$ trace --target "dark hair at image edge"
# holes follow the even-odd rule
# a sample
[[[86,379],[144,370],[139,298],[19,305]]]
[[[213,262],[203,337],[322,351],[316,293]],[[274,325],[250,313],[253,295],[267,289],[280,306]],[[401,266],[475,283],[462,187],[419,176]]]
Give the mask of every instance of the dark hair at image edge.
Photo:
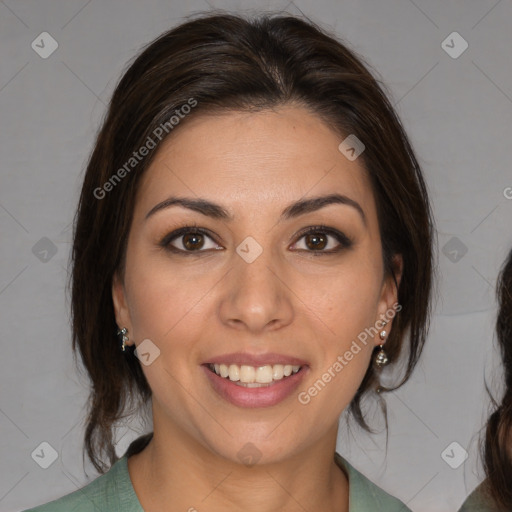
[[[486,427],[483,445],[483,454],[484,466],[487,477],[484,488],[497,505],[504,510],[512,510],[512,252],[511,250],[498,279],[497,296],[499,307],[496,325],[496,334],[503,365],[505,390],[500,404],[493,401],[496,408],[489,418]]]
[[[152,151],[102,199],[97,199],[93,193],[113,176],[161,125],[192,98],[198,103],[174,130],[183,129],[188,119],[205,113],[239,111],[260,111],[293,105],[305,108],[318,116],[343,138],[353,133],[367,146],[360,157],[369,175],[377,207],[386,273],[395,275],[395,254],[402,255],[404,267],[397,299],[402,308],[393,320],[393,327],[386,342],[386,351],[392,364],[404,356],[405,368],[397,388],[408,379],[421,353],[428,329],[433,271],[432,255],[433,224],[426,186],[418,163],[400,122],[384,92],[359,58],[345,46],[313,24],[291,16],[262,16],[252,19],[216,13],[190,20],[162,35],[144,49],[121,78],[114,92],[87,167],[75,220],[72,259],[71,291],[73,347],[79,353],[92,384],[85,435],[85,448],[96,469],[103,472],[116,461],[113,431],[118,422],[150,399],[151,392],[138,360],[130,350],[125,354],[120,351],[111,292],[112,281],[116,272],[123,276],[125,250],[139,181],[159,148]],[[379,389],[379,378],[371,364],[349,408],[360,425],[369,430],[360,407],[366,391]]]

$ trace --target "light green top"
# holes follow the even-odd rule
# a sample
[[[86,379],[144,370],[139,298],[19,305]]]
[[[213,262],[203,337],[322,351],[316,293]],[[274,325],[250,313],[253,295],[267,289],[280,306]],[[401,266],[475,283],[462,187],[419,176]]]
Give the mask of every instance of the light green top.
[[[116,462],[107,473],[103,474],[81,489],[49,503],[30,509],[23,512],[144,512],[133,487],[129,475],[127,462],[128,458],[126,454]],[[345,469],[348,475],[349,487],[349,512],[412,512],[402,502],[388,494],[370,481],[349,464],[346,460],[336,453],[335,460],[338,466]]]
[[[467,498],[464,502],[462,506],[459,510],[459,512],[499,512],[499,510],[485,494],[484,489],[481,483]]]

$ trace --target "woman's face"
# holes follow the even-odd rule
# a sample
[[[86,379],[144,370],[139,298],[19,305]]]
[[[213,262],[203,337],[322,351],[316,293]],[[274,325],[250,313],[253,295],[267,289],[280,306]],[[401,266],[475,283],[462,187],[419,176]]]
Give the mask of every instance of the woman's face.
[[[342,139],[315,116],[302,108],[288,106],[275,111],[192,117],[164,143],[141,181],[128,241],[124,280],[114,279],[113,292],[117,324],[128,328],[131,341],[138,345],[143,369],[153,393],[154,427],[185,438],[208,453],[236,461],[244,460],[279,461],[324,441],[334,442],[338,418],[355,394],[369,365],[373,348],[381,342],[375,329],[364,336],[365,329],[380,328],[379,318],[391,309],[397,298],[391,278],[384,276],[376,206],[366,171],[360,159],[350,161],[337,149]],[[222,375],[216,375],[209,364],[216,363]],[[251,386],[240,382],[261,381]]]

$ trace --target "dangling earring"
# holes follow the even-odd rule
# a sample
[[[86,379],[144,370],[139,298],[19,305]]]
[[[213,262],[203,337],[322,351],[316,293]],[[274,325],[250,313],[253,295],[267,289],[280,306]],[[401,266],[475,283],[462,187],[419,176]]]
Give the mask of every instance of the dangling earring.
[[[117,334],[118,336],[122,336],[121,340],[122,342],[121,347],[121,349],[124,353],[126,350],[126,344],[129,340],[129,338],[127,335],[128,331],[126,327],[122,327],[124,328],[118,330]]]
[[[374,359],[374,363],[379,369],[388,364],[389,360],[386,353],[383,348],[383,343],[379,345],[380,350],[379,350]],[[379,334],[380,340],[384,340],[387,334],[386,330],[382,330]]]

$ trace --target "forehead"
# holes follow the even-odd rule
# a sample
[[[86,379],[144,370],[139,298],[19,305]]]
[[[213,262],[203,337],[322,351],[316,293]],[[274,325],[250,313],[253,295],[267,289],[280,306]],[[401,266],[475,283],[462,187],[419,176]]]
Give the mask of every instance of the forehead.
[[[158,149],[154,159],[142,178],[138,193],[136,209],[139,213],[147,212],[157,202],[164,200],[167,196],[179,194],[209,199],[223,204],[236,215],[261,210],[263,204],[271,211],[274,206],[281,208],[282,204],[310,195],[341,193],[364,205],[368,215],[375,215],[373,195],[368,174],[360,158],[351,162],[337,149],[343,138],[315,115],[303,108],[289,106],[258,112],[229,112],[218,114],[195,114],[165,140]]]

